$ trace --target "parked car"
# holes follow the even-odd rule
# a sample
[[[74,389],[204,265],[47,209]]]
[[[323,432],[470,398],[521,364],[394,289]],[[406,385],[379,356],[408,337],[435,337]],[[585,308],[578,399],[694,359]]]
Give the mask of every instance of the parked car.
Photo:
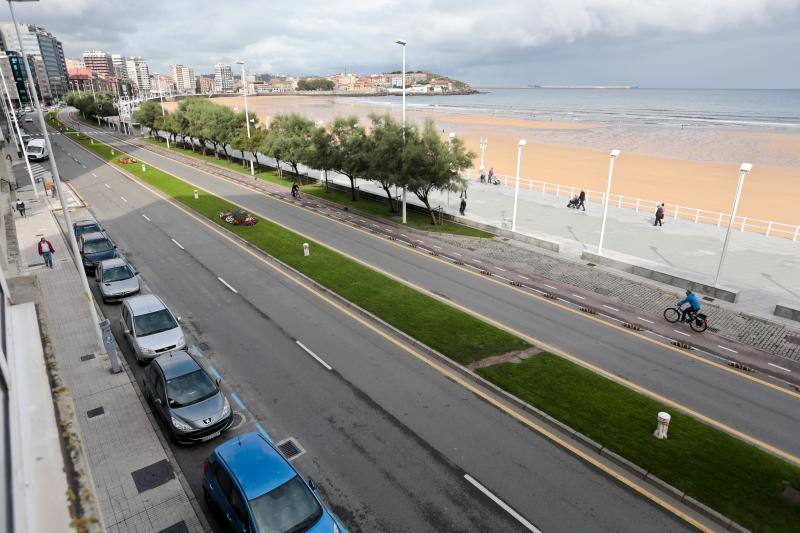
[[[213,380],[196,360],[185,351],[180,350],[157,356],[145,370],[142,382],[144,395],[151,403],[154,411],[163,421],[169,427],[173,441],[181,443],[204,442],[217,437],[231,426],[233,417],[229,401],[219,389],[219,380]]]
[[[127,297],[132,296],[140,292],[141,286],[138,274],[124,259],[117,257],[99,262],[96,268],[95,276],[103,301],[107,303],[120,300]]]
[[[26,148],[29,160],[34,162],[46,160],[49,156],[44,138],[34,138],[27,143]]]
[[[81,236],[86,233],[99,232],[103,232],[104,230],[98,222],[94,220],[88,219],[78,220],[73,223],[73,231],[75,235],[76,241],[80,241]]]
[[[234,437],[217,447],[204,463],[203,490],[206,503],[211,510],[216,512],[225,527],[232,531],[253,533],[278,532],[316,532],[337,533],[347,531],[335,516],[325,508],[318,496],[313,482],[307,482],[267,439],[257,431]]]
[[[123,300],[122,319],[123,334],[134,351],[137,362],[144,364],[163,353],[183,349],[186,345],[184,333],[179,323],[180,317],[176,318],[163,302],[156,296],[152,294],[144,294]]]
[[[32,136],[29,133],[25,132],[21,132],[21,138],[23,143],[27,148],[27,146],[30,142],[32,140]]]
[[[26,117],[24,120],[24,122],[28,123],[32,123],[33,122],[33,118],[31,117]]]
[[[78,242],[79,246],[79,250],[86,272],[90,274],[94,273],[97,265],[100,261],[118,256],[114,242],[103,232],[92,232],[82,234]]]

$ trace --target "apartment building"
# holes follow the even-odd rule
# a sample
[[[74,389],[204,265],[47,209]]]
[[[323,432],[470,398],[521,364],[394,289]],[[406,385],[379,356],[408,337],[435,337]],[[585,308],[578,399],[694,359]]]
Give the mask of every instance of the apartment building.
[[[175,92],[178,94],[195,94],[196,89],[195,88],[196,83],[193,69],[190,68],[183,65],[175,64],[170,67],[172,77],[175,87]]]
[[[215,64],[214,83],[214,93],[232,93],[234,88],[234,81],[231,68],[232,66],[220,63]]]
[[[150,95],[151,87],[149,68],[145,60],[140,57],[131,57],[126,60],[127,75],[135,92],[141,97],[146,97]]]
[[[48,99],[61,99],[67,93],[67,70],[62,43],[51,33],[42,27],[30,24],[18,24],[22,44],[18,38],[13,23],[3,21],[0,25],[0,38],[3,50],[9,51],[22,52],[24,46],[24,52],[41,62],[42,74],[39,78],[48,86],[43,91]]]
[[[86,67],[90,69],[96,76],[105,76],[114,75],[114,68],[110,54],[102,51],[88,51],[83,53],[83,61]]]

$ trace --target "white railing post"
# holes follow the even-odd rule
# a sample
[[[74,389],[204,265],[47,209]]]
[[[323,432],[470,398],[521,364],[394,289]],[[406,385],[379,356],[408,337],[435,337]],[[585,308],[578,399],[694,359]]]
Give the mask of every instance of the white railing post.
[[[574,187],[570,187],[570,199],[574,197],[575,196],[574,193]]]
[[[799,233],[800,235],[800,225],[797,225],[793,237],[793,242],[795,242],[797,240],[798,236]]]
[[[505,181],[505,185],[507,188],[508,184],[508,176],[505,176],[504,181]]]
[[[556,191],[555,195],[558,197],[560,193],[560,184],[556,184]]]
[[[699,207],[697,210],[696,208],[696,213],[694,223],[698,223],[699,222],[700,212]]]
[[[622,195],[619,195],[618,200],[618,208],[621,208],[622,206],[622,199],[623,199]]]
[[[674,218],[676,221],[678,218],[678,217],[680,206],[677,206],[676,204]]]
[[[640,209],[640,200],[641,199],[637,198],[636,207],[636,208],[637,213]]]
[[[770,236],[773,224],[773,221],[769,221],[768,226],[766,231],[766,235],[767,237]]]
[[[747,217],[743,217],[742,220],[742,222],[740,230],[741,231],[743,232],[745,229]]]
[[[717,227],[721,227],[722,220],[723,216],[724,215],[720,212],[718,217],[717,226]]]
[[[546,191],[546,182],[542,182],[542,193],[545,193]]]
[[[532,192],[533,180],[531,179],[527,180],[529,181],[529,190],[531,190]]]

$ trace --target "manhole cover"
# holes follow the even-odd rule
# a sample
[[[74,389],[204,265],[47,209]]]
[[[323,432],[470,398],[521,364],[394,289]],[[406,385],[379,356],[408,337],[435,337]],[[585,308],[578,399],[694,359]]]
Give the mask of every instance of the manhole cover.
[[[289,438],[277,443],[276,446],[282,454],[288,460],[293,460],[301,455],[306,452],[298,443],[295,438]]]
[[[165,459],[131,473],[138,492],[141,493],[145,491],[159,486],[174,478],[174,473],[170,463]]]
[[[785,340],[790,343],[796,344],[800,345],[800,336],[791,335],[787,335],[786,337],[785,335]]]
[[[184,521],[181,521],[168,527],[158,532],[159,533],[189,533],[189,530],[187,526]]]

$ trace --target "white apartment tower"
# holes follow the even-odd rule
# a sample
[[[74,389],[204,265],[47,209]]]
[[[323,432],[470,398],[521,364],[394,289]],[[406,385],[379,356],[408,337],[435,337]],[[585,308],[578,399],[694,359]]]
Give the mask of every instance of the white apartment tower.
[[[150,79],[150,75],[148,66],[144,59],[140,57],[131,57],[126,60],[126,64],[128,77],[131,83],[134,87],[140,97],[149,97],[151,88]]]
[[[177,94],[195,94],[195,77],[192,69],[183,65],[171,65],[171,72]]]
[[[128,79],[127,67],[126,62],[126,58],[120,54],[111,54],[111,59],[115,76],[121,79]]]
[[[214,93],[229,93],[233,92],[233,78],[231,66],[225,64],[219,63],[215,65],[214,84]]]

